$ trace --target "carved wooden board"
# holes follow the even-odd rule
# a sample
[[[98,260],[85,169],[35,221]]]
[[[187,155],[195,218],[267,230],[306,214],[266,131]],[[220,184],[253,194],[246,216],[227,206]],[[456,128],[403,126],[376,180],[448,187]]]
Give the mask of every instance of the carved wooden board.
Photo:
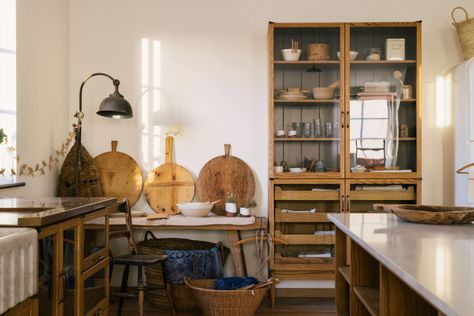
[[[217,157],[207,162],[200,172],[198,180],[198,193],[199,197],[202,202],[221,200],[215,206],[212,211],[220,216],[225,213],[225,204],[227,196],[227,192],[232,192],[238,208],[249,200],[253,199],[255,194],[255,180],[252,171],[245,162],[238,158],[230,155],[231,144],[225,144],[225,155]]]
[[[145,197],[150,207],[157,213],[177,214],[176,203],[187,202],[191,202],[194,196],[195,190],[195,185],[191,173],[183,167],[173,162],[172,152],[173,138],[167,135],[166,140],[165,163],[155,169],[149,174],[144,186],[144,191]]]
[[[111,141],[111,152],[103,153],[96,157],[94,159],[99,171],[99,175],[105,196],[112,197],[117,197],[119,200],[127,198],[132,206],[134,205],[141,195],[143,184],[143,176],[142,171],[136,161],[127,154],[117,151],[118,141]]]

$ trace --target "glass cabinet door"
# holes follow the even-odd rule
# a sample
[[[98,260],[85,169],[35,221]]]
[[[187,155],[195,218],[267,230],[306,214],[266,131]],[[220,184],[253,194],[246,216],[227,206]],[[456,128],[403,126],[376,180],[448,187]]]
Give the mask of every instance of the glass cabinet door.
[[[84,315],[100,315],[108,303],[109,296],[108,287],[108,272],[108,259],[105,259],[83,273],[83,284],[82,282],[83,296],[81,302]]]
[[[58,314],[56,301],[57,302],[59,293],[57,291],[57,284],[58,280],[57,275],[58,271],[57,258],[57,250],[59,243],[59,229],[55,229],[47,231],[49,230],[40,231],[38,237],[38,259],[39,257],[38,266],[38,289],[39,311],[39,316],[49,316]]]
[[[329,27],[322,27],[315,25],[292,27],[270,25],[270,38],[272,42],[270,54],[271,100],[271,123],[270,177],[275,178],[302,177],[341,177],[341,158],[343,154],[341,122],[341,103],[344,98],[344,89],[338,89],[344,81],[343,62],[344,53],[343,46],[343,25],[333,25]]]
[[[84,225],[83,248],[83,270],[87,269],[106,257],[108,256],[108,219],[109,209],[105,207],[105,209],[89,214],[84,217]]]
[[[417,127],[418,123],[417,82],[419,61],[417,59],[418,54],[417,27],[416,22],[406,25],[390,27],[362,26],[364,25],[349,27],[350,49],[346,54],[350,54],[353,58],[346,58],[350,84],[347,88],[347,94],[350,99],[346,114],[349,116],[346,120],[348,152],[346,172],[350,172],[350,177],[369,177],[373,178],[394,177],[416,177],[418,165],[417,153],[419,132]]]
[[[75,303],[77,302],[78,294],[78,276],[80,276],[80,272],[78,268],[79,248],[79,237],[78,232],[81,227],[81,223],[80,219],[75,219],[61,224],[62,244],[62,265],[59,274],[59,279],[61,283],[61,294],[59,298],[60,309],[62,309],[63,315],[78,315]]]

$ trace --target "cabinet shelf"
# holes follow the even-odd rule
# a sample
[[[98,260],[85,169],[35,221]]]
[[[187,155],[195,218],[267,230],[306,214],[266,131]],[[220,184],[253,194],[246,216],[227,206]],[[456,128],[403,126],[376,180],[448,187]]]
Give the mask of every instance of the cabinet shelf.
[[[355,294],[360,301],[364,305],[371,316],[380,316],[380,294],[378,288],[362,287],[354,287],[353,290]]]
[[[277,141],[293,142],[310,141],[338,141],[341,139],[337,138],[279,138],[275,137],[274,140]]]
[[[394,101],[400,101],[400,103],[412,103],[416,102],[416,98],[411,98],[407,99],[397,99]],[[350,101],[360,101],[360,99],[355,98],[351,98]]]
[[[352,64],[362,64],[371,65],[390,64],[416,64],[416,60],[380,60],[376,61],[362,60],[356,60],[349,62]]]
[[[339,103],[339,99],[321,99],[315,100],[317,99],[313,99],[295,100],[297,101],[289,100],[285,100],[275,99],[274,101],[275,103],[292,104],[298,104],[303,103],[308,104],[322,104]]]
[[[328,223],[330,222],[327,217],[327,213],[304,213],[300,214],[296,213],[282,213],[280,209],[275,209],[275,222],[282,223],[321,223],[325,222]]]
[[[280,230],[275,230],[275,237],[283,240],[286,244],[301,245],[331,245],[335,244],[335,235],[324,235],[302,234],[282,234]]]
[[[366,191],[362,190],[358,190],[350,191],[350,196],[351,200],[356,201],[384,201],[384,200],[388,201],[392,200],[403,201],[409,201],[416,200],[416,195],[413,187],[409,187],[406,191],[375,191],[368,190]]]
[[[283,200],[281,201],[287,200],[291,201],[318,200],[324,200],[326,201],[331,200],[336,201],[340,199],[340,192],[336,190],[321,191],[301,190],[283,190],[279,187],[275,187],[275,200]]]
[[[351,282],[350,277],[350,267],[348,266],[342,266],[338,267],[338,269],[339,272],[347,283],[350,285]]]
[[[306,65],[321,65],[329,64],[333,65],[342,63],[338,60],[304,60],[290,61],[276,60],[275,59],[274,64],[289,65],[297,65],[301,64]]]

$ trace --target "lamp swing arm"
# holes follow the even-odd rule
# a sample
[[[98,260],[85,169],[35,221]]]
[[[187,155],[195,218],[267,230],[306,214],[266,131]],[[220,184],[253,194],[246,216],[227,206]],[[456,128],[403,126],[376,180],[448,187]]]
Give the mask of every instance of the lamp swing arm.
[[[115,90],[109,97],[102,102],[97,114],[108,117],[113,117],[112,115],[116,114],[123,115],[121,118],[129,118],[133,116],[132,110],[130,105],[119,92],[118,88],[120,84],[119,80],[105,73],[99,73],[94,73],[85,79],[82,83],[79,90],[79,109],[74,116],[77,118],[77,125],[75,125],[76,135],[75,134],[76,148],[76,161],[74,182],[71,188],[72,196],[78,196],[80,189],[79,190],[80,177],[79,175],[81,150],[82,120],[84,118],[84,114],[82,110],[82,99],[83,89],[87,81],[93,77],[98,76],[103,76],[109,78],[113,83]],[[117,107],[110,109],[102,109],[105,100],[116,98],[123,100],[119,104],[115,102],[114,105]]]

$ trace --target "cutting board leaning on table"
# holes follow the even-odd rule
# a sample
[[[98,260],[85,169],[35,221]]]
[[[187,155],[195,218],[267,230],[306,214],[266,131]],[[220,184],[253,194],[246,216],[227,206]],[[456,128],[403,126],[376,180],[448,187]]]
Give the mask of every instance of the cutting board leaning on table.
[[[216,157],[207,162],[201,170],[199,174],[197,186],[199,198],[202,202],[221,200],[215,206],[212,211],[218,215],[223,215],[225,211],[225,204],[228,192],[233,193],[238,210],[244,204],[253,199],[255,194],[255,180],[252,172],[248,165],[242,160],[229,154],[231,150],[231,144],[224,144],[224,155]]]
[[[173,136],[166,136],[165,163],[154,169],[148,176],[144,186],[144,193],[146,200],[149,205],[157,214],[149,215],[147,219],[162,218],[173,215],[178,213],[176,203],[185,202],[191,202],[195,193],[195,186],[193,178],[190,172],[183,167],[173,162],[173,156],[172,152],[173,146]]]
[[[141,195],[143,184],[143,173],[137,162],[127,154],[117,151],[118,142],[114,140],[111,143],[111,151],[103,153],[94,158],[94,159],[99,171],[99,177],[102,187],[105,196],[116,197],[120,200],[127,198],[132,206],[135,204]]]

